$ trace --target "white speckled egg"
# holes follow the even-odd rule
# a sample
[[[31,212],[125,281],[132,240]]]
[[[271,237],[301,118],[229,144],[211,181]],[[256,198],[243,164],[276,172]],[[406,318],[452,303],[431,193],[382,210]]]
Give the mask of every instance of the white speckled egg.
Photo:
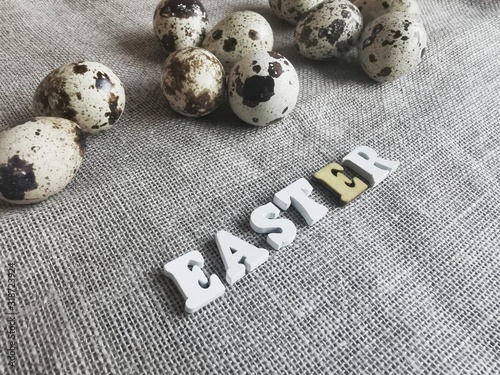
[[[413,18],[408,17],[406,13],[395,12],[383,15],[371,22],[365,29],[361,37],[360,54],[360,60],[363,69],[370,77],[379,82],[388,82],[393,81],[413,71],[422,60],[427,46],[427,34],[422,23]]]
[[[299,21],[296,27],[294,35],[294,43],[299,52],[305,57],[316,60],[324,60],[342,56],[355,46],[361,34],[363,26],[363,22],[361,14],[357,8],[349,0],[329,0],[315,6],[306,12]]]
[[[161,85],[165,96],[172,109],[183,115],[191,117],[200,117],[208,114],[217,108],[220,104],[225,95],[226,85],[226,78],[223,66],[217,58],[211,53],[201,48],[193,47],[190,47],[177,51],[170,55],[165,62],[162,68],[161,77]]]
[[[97,62],[81,61],[83,62],[65,64],[48,74],[41,82],[36,89],[33,101],[33,111],[36,116],[45,116],[62,117],[75,122],[86,132],[95,133],[108,129],[118,121],[125,107],[125,93],[123,85],[119,78],[107,67]]]
[[[244,56],[252,52],[260,50],[272,50],[274,41],[271,27],[264,17],[257,13],[252,11],[237,11],[224,18],[212,28],[203,41],[201,46],[214,54],[222,63],[226,71],[229,71],[236,61],[240,60]]]
[[[384,14],[392,12],[404,12],[408,14],[408,16],[416,17],[417,19],[421,19],[421,10],[416,0],[356,0],[354,3],[362,13],[364,24],[367,25],[376,18]]]
[[[177,50],[189,47],[199,46],[204,38],[208,24],[207,14],[201,2],[197,0],[162,0],[157,6],[154,14],[153,25],[155,33],[166,51],[171,53]]]
[[[291,62],[277,52],[258,51],[244,57],[234,65],[230,72],[228,80],[229,92],[229,103],[234,113],[241,119],[251,125],[264,126],[280,120],[292,112],[296,104],[299,91],[299,82],[297,73]]]
[[[18,125],[13,126],[0,132],[0,199],[16,204],[28,204],[42,201],[62,190],[72,179],[78,170],[83,159],[85,148],[85,135],[76,123],[62,118],[44,117],[37,117]]]
[[[296,25],[299,20],[305,12],[314,6],[322,2],[324,0],[269,0],[269,4],[276,16],[287,21],[289,24]]]

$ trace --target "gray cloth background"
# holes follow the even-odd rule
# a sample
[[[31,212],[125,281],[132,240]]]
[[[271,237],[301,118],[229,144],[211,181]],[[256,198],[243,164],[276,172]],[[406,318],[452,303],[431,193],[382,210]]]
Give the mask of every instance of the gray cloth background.
[[[112,130],[88,138],[88,149],[78,176],[61,193],[40,204],[24,207],[0,204],[1,296],[0,373],[11,372],[6,356],[6,261],[16,262],[18,293],[16,374],[223,374],[244,373],[351,374],[498,374],[500,370],[500,258],[500,135],[499,131],[500,7],[498,0],[420,0],[430,41],[425,61],[412,75],[388,85],[372,82],[353,59],[337,62],[312,62],[301,57],[292,47],[293,28],[275,17],[265,1],[204,0],[212,25],[231,12],[244,9],[256,10],[269,20],[275,32],[275,50],[290,58],[300,75],[301,91],[295,111],[281,122],[262,129],[241,123],[226,104],[204,119],[188,119],[174,113],[163,98],[159,82],[160,67],[166,56],[151,29],[156,1],[106,0],[0,0],[0,129],[31,116],[31,99],[37,84],[48,72],[64,63],[86,59],[108,65],[123,81],[128,96],[124,115]],[[313,173],[330,162],[339,160],[358,145],[372,146],[381,156],[400,161],[402,166],[378,187],[369,190],[351,205],[339,208],[325,189],[314,183],[313,199],[329,208],[327,216],[310,228],[294,208],[282,214],[296,223],[299,232],[293,244],[279,251],[270,250],[263,235],[252,232],[248,219],[253,209],[272,200],[273,194],[301,177],[310,180]],[[192,316],[184,314],[184,302],[173,282],[162,274],[163,264],[191,250],[199,250],[206,260],[205,272],[224,278],[224,268],[212,236],[222,228],[271,253],[268,262],[227,289],[224,296]]]

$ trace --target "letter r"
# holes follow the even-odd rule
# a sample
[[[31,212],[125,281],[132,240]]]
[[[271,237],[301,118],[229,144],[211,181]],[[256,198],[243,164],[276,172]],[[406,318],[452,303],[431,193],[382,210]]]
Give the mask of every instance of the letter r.
[[[377,152],[369,147],[365,146],[360,146],[344,157],[342,163],[356,172],[368,181],[371,187],[378,185],[382,181],[391,173],[395,171],[400,164],[398,161],[387,160],[377,157]]]

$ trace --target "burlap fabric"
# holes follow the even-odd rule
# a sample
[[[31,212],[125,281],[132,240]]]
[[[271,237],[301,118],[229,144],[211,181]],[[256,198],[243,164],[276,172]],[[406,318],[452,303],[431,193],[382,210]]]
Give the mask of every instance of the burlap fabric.
[[[37,84],[49,71],[64,63],[83,59],[107,64],[124,82],[128,96],[124,115],[112,130],[88,138],[88,150],[79,173],[63,192],[38,205],[20,207],[0,203],[1,295],[0,373],[35,374],[286,374],[499,374],[500,366],[499,288],[500,202],[499,94],[500,90],[500,3],[496,0],[421,0],[430,41],[425,61],[412,75],[388,85],[371,82],[355,61],[315,62],[301,58],[292,45],[293,28],[275,17],[265,1],[205,1],[211,25],[234,10],[253,9],[268,19],[275,31],[275,50],[290,58],[300,75],[301,90],[298,105],[289,117],[266,128],[254,128],[239,121],[227,104],[204,119],[186,119],[170,110],[160,90],[159,73],[166,56],[151,29],[156,1],[0,0],[0,129],[31,116],[31,99]],[[298,225],[295,243],[279,251],[270,250],[262,235],[254,233],[248,224],[251,210],[272,200],[274,192],[344,156],[358,145],[372,146],[381,156],[402,162],[398,171],[347,207],[339,208],[325,189],[314,183],[313,199],[329,208],[327,216],[310,228],[294,208],[282,214]],[[224,278],[224,268],[212,236],[221,228],[270,251],[270,260],[227,290],[223,297],[191,316],[184,313],[182,297],[171,280],[162,275],[163,264],[191,250],[199,250],[206,260],[205,272]],[[18,307],[15,369],[7,366],[7,262],[15,262]]]

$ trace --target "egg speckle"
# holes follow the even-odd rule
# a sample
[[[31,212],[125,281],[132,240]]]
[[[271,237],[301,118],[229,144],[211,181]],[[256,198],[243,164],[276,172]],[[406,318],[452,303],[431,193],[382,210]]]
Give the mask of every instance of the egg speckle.
[[[219,60],[211,53],[201,48],[189,47],[175,52],[167,58],[162,68],[161,79],[161,83],[164,95],[172,109],[186,116],[193,117],[200,117],[208,114],[217,108],[224,98],[226,87],[226,79],[223,67]]]
[[[421,11],[417,1],[415,0],[358,0],[354,2],[362,14],[364,23],[366,25],[375,19],[384,14],[392,12],[404,12],[408,14],[408,17],[412,17],[420,19],[421,15]]]
[[[296,104],[299,91],[299,81],[295,69],[288,59],[276,52],[258,51],[246,56],[236,63],[230,72],[228,84],[229,88],[229,101],[232,110],[239,118],[251,125],[264,126],[280,120],[291,113]]]
[[[422,23],[410,17],[406,13],[394,12],[380,16],[369,24],[365,29],[362,35],[360,49],[360,57],[361,65],[364,70],[370,77],[379,82],[388,82],[393,81],[413,71],[422,60],[427,46],[427,34]]]
[[[226,71],[230,70],[234,63],[249,53],[260,50],[272,50],[274,41],[271,27],[264,17],[257,13],[252,11],[238,11],[226,17],[214,26],[206,36],[201,45],[201,46],[214,54],[222,63]]]
[[[269,4],[271,8],[276,15],[278,17],[285,20],[292,25],[296,25],[299,20],[305,12],[314,6],[322,2],[324,0],[269,0]]]
[[[45,116],[62,117],[75,122],[86,132],[95,133],[108,129],[116,123],[123,112],[125,105],[125,93],[123,85],[119,78],[107,67],[97,62],[81,61],[83,62],[65,64],[48,74],[41,82],[36,89],[33,101],[33,111],[36,116]]]
[[[199,46],[204,38],[208,24],[208,18],[204,7],[200,1],[196,0],[162,0],[157,6],[154,14],[153,23],[154,30],[163,47],[167,52],[171,53],[177,50],[189,47]]]
[[[42,201],[62,190],[73,179],[81,164],[85,150],[85,135],[76,123],[62,118],[38,117],[26,121],[0,132],[0,199],[16,204],[28,204]]]
[[[302,17],[296,26],[294,37],[294,43],[299,52],[304,56],[311,59],[320,60],[325,60],[341,56],[347,53],[351,48],[355,46],[361,34],[363,26],[363,22],[361,14],[357,8],[347,0],[330,0],[319,4],[308,10]]]

